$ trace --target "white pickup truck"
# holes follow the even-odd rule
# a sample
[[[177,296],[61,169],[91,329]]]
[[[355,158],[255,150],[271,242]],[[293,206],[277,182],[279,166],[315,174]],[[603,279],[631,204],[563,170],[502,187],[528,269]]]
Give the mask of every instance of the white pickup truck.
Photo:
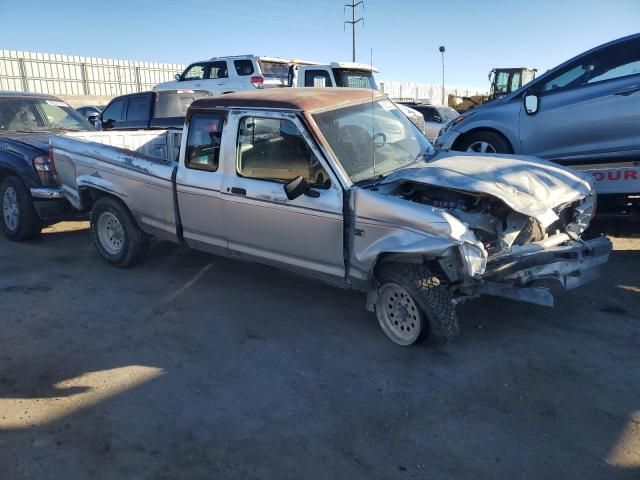
[[[76,209],[91,210],[91,236],[100,255],[113,266],[129,266],[141,257],[151,236],[214,253],[261,262],[367,293],[367,307],[375,312],[385,334],[398,345],[409,345],[426,338],[439,343],[450,341],[459,333],[455,307],[458,302],[484,293],[551,306],[554,298],[541,280],[570,290],[596,277],[612,246],[604,236],[587,242],[579,238],[593,216],[595,201],[591,177],[532,157],[437,154],[419,130],[382,94],[362,89],[337,88],[259,90],[214,97],[195,101],[188,110],[179,153],[175,148],[176,134],[162,131],[81,133],[52,137],[50,144],[50,167],[56,171],[65,197]]]
[[[341,88],[362,88],[374,90],[380,90],[374,75],[378,70],[371,65],[354,62],[333,62],[329,64],[317,64],[310,62],[298,62],[294,60],[289,68],[288,83],[289,87],[301,88],[305,87],[326,88],[336,87]],[[401,104],[397,104],[398,109],[408,117],[422,132],[426,133],[424,116],[417,110]]]

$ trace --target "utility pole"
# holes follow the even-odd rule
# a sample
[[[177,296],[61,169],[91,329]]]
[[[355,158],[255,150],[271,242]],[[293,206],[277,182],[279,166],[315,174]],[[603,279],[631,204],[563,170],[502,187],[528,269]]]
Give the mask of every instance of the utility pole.
[[[364,16],[357,19],[355,17],[356,8],[361,5],[364,11],[364,0],[360,0],[356,2],[356,0],[351,0],[351,4],[345,4],[343,8],[351,8],[352,12],[352,21],[345,21],[344,24],[350,24],[352,28],[352,61],[355,62],[356,60],[356,37],[355,30],[356,24],[362,21],[364,26]]]

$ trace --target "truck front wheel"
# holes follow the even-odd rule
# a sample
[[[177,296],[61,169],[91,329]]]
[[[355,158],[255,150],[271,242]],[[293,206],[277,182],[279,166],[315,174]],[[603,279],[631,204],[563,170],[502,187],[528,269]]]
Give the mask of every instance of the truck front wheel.
[[[133,217],[124,204],[116,198],[107,196],[99,198],[92,209],[90,225],[91,236],[99,253],[106,262],[117,267],[127,267],[139,261],[146,249],[148,242],[147,235],[139,229]]]
[[[394,263],[386,263],[379,268],[376,276],[379,284],[376,314],[381,327],[387,336],[396,344],[406,346],[426,340],[437,345],[451,342],[459,333],[459,326],[452,297],[451,290],[448,285],[430,271],[425,265]]]

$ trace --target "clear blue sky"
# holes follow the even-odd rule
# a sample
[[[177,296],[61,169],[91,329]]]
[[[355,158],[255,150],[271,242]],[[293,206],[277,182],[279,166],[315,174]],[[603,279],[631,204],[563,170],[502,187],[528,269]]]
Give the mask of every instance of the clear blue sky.
[[[351,59],[351,34],[342,25],[350,12],[343,13],[343,0],[1,0],[0,49],[7,49],[177,63],[185,63],[213,56],[249,53],[324,61]],[[437,0],[365,0],[365,10],[357,13],[366,17],[364,28],[357,26],[357,60],[368,62],[372,48],[375,65],[381,70],[380,78],[439,83],[441,73],[439,45],[446,45],[447,85],[487,88],[487,74],[492,67],[531,66],[543,71],[580,52],[609,40],[640,31],[640,0]]]

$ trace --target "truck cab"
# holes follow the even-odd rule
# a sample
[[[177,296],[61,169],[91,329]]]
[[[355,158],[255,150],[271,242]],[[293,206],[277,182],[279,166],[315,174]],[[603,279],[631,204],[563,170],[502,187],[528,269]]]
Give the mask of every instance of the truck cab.
[[[379,90],[373,73],[378,73],[378,70],[367,64],[352,62],[333,62],[326,65],[309,63],[303,64],[294,61],[290,67],[289,72],[288,84],[292,87],[336,87],[365,88]]]

